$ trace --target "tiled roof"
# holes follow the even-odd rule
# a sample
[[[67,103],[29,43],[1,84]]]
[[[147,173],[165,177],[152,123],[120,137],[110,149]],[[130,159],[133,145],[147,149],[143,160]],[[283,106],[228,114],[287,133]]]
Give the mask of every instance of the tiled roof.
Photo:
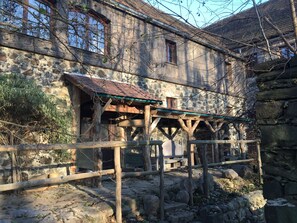
[[[205,28],[206,31],[220,35],[230,39],[232,39],[246,43],[252,44],[264,41],[263,36],[261,32],[258,19],[254,8],[252,8],[217,22]],[[289,1],[279,0],[270,0],[267,2],[263,3],[258,6],[258,10],[261,17],[267,17],[285,34],[293,32],[293,28],[291,12]],[[278,36],[278,33],[262,18],[263,23],[263,27],[266,35],[268,39],[270,39]],[[226,44],[234,48],[237,47],[235,43],[231,41],[227,41]]]
[[[66,73],[68,74],[64,74],[64,78],[91,96],[100,95],[110,97],[116,97],[120,99],[132,100],[139,99],[146,101],[149,101],[149,103],[160,103],[161,101],[148,93],[147,91],[143,90],[137,86],[132,85],[124,83],[117,82],[93,77],[74,74],[70,74]]]
[[[203,30],[196,27],[190,25],[177,19],[174,17],[158,9],[147,3],[142,0],[112,0],[123,5],[126,7],[131,9],[137,12],[147,16],[179,31],[185,34],[187,34],[188,37],[193,40],[201,43],[201,40],[206,42],[212,45],[227,51],[226,45],[225,47],[223,43],[222,39],[208,33]]]

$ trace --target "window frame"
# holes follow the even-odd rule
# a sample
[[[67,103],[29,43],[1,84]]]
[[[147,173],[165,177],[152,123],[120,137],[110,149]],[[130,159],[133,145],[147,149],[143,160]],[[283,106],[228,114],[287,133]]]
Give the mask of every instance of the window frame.
[[[166,39],[165,41],[166,47],[166,60],[167,62],[172,64],[177,65],[177,46],[176,42],[169,40]]]
[[[19,18],[15,21],[20,20],[19,24],[17,24],[14,21],[2,22],[1,26],[6,28],[6,27],[17,30],[18,31],[23,34],[37,38],[48,40],[50,40],[52,35],[52,30],[53,22],[52,24],[53,12],[53,8],[55,1],[56,0],[31,0],[35,2],[33,3],[38,3],[43,5],[50,10],[49,11],[48,13],[39,13],[38,15],[38,19],[40,19],[42,26],[36,26],[36,29],[38,29],[37,36],[32,30],[34,29],[30,29],[28,24],[35,24],[33,23],[39,24],[32,20],[31,18],[30,20],[30,10],[34,9],[34,11],[38,12],[38,9],[31,4],[30,5],[30,0],[23,0],[18,1],[14,0],[10,0],[9,3],[15,3],[20,7],[22,12],[20,16],[17,15],[13,12],[11,12],[11,16]],[[45,17],[49,20],[47,26],[47,23],[43,23],[43,22],[40,18],[41,15],[45,15]],[[42,35],[42,30],[44,30],[43,32],[48,34],[45,36]]]
[[[171,97],[166,97],[166,102],[167,108],[174,109],[178,108],[177,107],[177,98]]]
[[[70,16],[69,18],[71,12],[77,13],[84,16],[85,20],[84,23],[85,31],[84,29],[85,34],[82,36],[77,35],[74,27],[70,24],[71,22],[70,20],[69,22],[67,32],[68,44],[69,46],[84,50],[90,52],[96,53],[102,55],[108,55],[110,51],[109,48],[110,36],[109,38],[110,28],[110,21],[106,18],[100,14],[97,13],[92,10],[88,10],[87,12],[83,12],[85,11],[79,7],[70,7],[69,10],[68,15],[68,19],[70,19]],[[99,48],[95,51],[90,48],[91,46],[90,42],[92,41],[91,33],[92,31],[89,27],[90,23],[90,19],[92,19],[103,26],[103,35],[104,33],[103,41],[104,47],[102,48]],[[77,46],[79,45],[77,44],[71,44],[70,38],[70,34],[72,34],[72,38],[79,38],[84,40],[85,42],[84,47]],[[96,42],[97,44],[103,43],[97,40]],[[70,26],[72,31],[75,31],[72,33],[70,33]],[[103,52],[99,52],[102,50],[100,49],[103,49]]]

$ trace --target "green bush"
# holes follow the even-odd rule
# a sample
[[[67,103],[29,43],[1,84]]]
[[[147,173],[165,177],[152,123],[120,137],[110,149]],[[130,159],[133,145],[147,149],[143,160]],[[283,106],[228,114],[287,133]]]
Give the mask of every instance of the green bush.
[[[0,122],[0,129],[4,132],[9,130],[14,136],[14,143],[31,143],[38,142],[34,138],[42,136],[43,142],[54,143],[64,143],[69,142],[70,138],[71,112],[60,102],[52,96],[46,95],[38,85],[32,79],[28,79],[22,75],[18,74],[8,74],[0,73],[0,120],[5,121],[6,122]]]

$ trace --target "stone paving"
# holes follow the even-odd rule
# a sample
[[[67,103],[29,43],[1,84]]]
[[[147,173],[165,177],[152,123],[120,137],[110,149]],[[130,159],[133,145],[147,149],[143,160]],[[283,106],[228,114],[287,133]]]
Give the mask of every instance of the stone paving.
[[[40,223],[85,222],[111,223],[115,222],[114,215],[115,193],[115,183],[113,179],[103,181],[102,187],[94,188],[85,185],[73,184],[69,184],[33,189],[26,191],[0,194],[0,223],[8,223],[12,222],[21,223],[33,223],[38,222]],[[157,216],[158,202],[154,202],[159,195],[159,176],[157,175],[150,179],[140,178],[124,178],[122,188],[122,197],[123,215],[126,223],[139,222],[159,222]],[[199,211],[197,207],[191,208],[186,204],[187,200],[183,196],[183,200],[176,202],[180,191],[184,191],[187,186],[187,171],[181,171],[177,172],[165,173],[165,186],[166,190],[165,197],[166,205],[165,209],[166,213],[166,222],[174,223],[185,222],[197,222]],[[194,180],[196,181],[201,174],[201,170],[194,170]],[[263,200],[261,192],[258,197]],[[150,199],[155,203],[148,203]],[[213,176],[217,175],[214,171]]]

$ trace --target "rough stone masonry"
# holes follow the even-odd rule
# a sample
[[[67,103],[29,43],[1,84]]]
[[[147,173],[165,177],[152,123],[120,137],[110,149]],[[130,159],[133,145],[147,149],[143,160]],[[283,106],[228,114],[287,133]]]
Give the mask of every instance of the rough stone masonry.
[[[257,80],[259,91],[257,95],[256,112],[257,122],[261,133],[262,143],[262,150],[261,154],[263,163],[264,177],[263,195],[268,200],[265,209],[265,213],[266,221],[270,223],[297,223],[297,128],[297,58],[294,58],[290,61],[275,61],[259,65],[255,70],[259,70]]]

